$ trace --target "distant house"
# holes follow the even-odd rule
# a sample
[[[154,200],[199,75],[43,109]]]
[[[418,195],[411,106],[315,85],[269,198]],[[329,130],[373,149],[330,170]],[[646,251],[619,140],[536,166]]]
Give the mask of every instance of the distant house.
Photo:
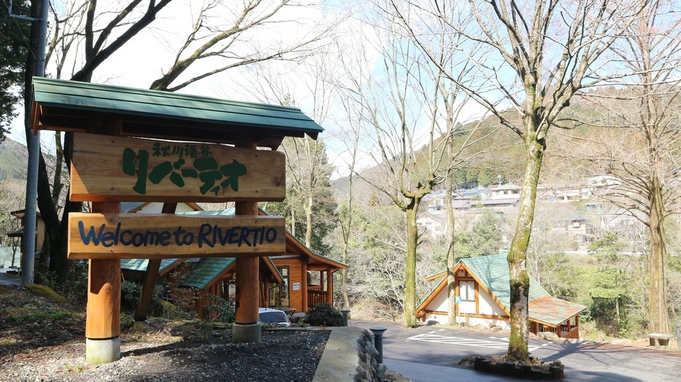
[[[491,195],[490,199],[519,199],[522,188],[519,186],[511,184],[507,184],[494,187],[491,191]]]
[[[45,243],[46,231],[45,223],[39,211],[36,213],[35,246],[35,265],[39,270],[41,267],[46,270],[50,256],[42,256],[42,249]],[[25,210],[23,209],[10,212],[11,215],[21,220],[21,228],[17,230],[7,233],[7,237],[19,238],[21,243],[19,247],[20,251],[24,249],[23,240],[24,242]],[[15,266],[20,267],[21,263],[20,257],[16,259]]]
[[[488,327],[497,327],[509,331],[510,301],[509,273],[506,254],[462,259],[454,268],[457,302],[456,307],[457,321],[471,325],[482,325]],[[552,332],[563,338],[579,338],[579,314],[586,310],[585,306],[552,297],[537,281],[531,280],[529,295],[529,311],[530,333]],[[447,324],[447,288],[446,271],[427,279],[436,282],[435,288],[417,308],[416,315],[424,321]]]
[[[472,189],[463,190],[458,192],[461,196],[461,198],[468,200],[485,200],[490,198],[492,194],[490,188],[480,186]]]
[[[554,224],[554,228],[564,231],[567,238],[574,241],[580,245],[586,245],[593,240],[594,234],[594,230],[592,225],[587,218],[579,214],[572,214],[564,219],[555,221]]]
[[[445,207],[441,208],[429,208],[425,211],[418,214],[416,223],[420,233],[429,237],[432,239],[437,239],[446,235],[447,231],[447,217]],[[466,208],[460,208],[463,206],[468,206],[471,201],[463,200],[455,200],[452,202],[455,213],[462,213],[469,210]],[[462,229],[460,219],[455,219],[455,229]]]

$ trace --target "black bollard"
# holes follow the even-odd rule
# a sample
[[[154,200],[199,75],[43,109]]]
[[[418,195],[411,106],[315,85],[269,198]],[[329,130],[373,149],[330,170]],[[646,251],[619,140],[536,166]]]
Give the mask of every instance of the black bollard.
[[[348,326],[349,314],[351,310],[349,309],[342,309],[341,311],[344,317],[344,325],[347,326]]]
[[[379,354],[378,357],[378,363],[381,364],[383,363],[382,339],[382,337],[387,328],[382,326],[375,326],[370,328],[370,329],[374,335],[374,345]]]

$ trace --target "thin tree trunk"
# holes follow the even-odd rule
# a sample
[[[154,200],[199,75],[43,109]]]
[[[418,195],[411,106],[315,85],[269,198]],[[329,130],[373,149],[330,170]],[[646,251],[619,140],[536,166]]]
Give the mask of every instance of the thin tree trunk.
[[[651,193],[649,222],[650,238],[649,273],[649,331],[655,333],[670,333],[670,329],[668,317],[668,311],[666,291],[665,265],[666,261],[666,251],[664,239],[664,229],[663,225],[664,209],[661,192],[660,181],[659,177],[655,177],[652,183],[653,189]]]
[[[529,356],[528,351],[529,329],[528,309],[530,281],[526,266],[527,253],[534,215],[536,199],[536,192],[543,156],[544,148],[541,142],[536,141],[534,135],[529,134],[525,136],[526,158],[525,171],[523,183],[523,193],[520,198],[520,209],[515,232],[508,256],[510,283],[510,324],[511,328],[507,356],[519,361],[527,361]],[[525,131],[534,131],[535,129],[529,128]],[[525,121],[526,124],[533,121]]]
[[[312,224],[313,224],[312,217],[312,207],[313,201],[312,192],[312,188],[311,186],[309,196],[304,208],[306,216],[306,226],[307,224],[305,235],[305,243],[308,248],[312,249],[311,242],[313,229]]]
[[[413,203],[405,210],[407,229],[407,248],[405,274],[405,294],[404,317],[404,327],[413,327],[417,325],[417,321],[415,313],[416,307],[416,280],[415,276],[416,272],[416,253],[418,237],[418,229],[416,223],[416,210],[418,207],[418,203]]]
[[[455,221],[454,213],[452,204],[453,182],[450,171],[447,171],[447,177],[445,180],[445,196],[447,223],[446,245],[447,251],[447,284],[448,306],[448,325],[456,325],[456,290],[455,277],[453,270],[456,263],[455,260],[454,243]],[[453,152],[451,139],[447,144],[448,158],[452,158]]]

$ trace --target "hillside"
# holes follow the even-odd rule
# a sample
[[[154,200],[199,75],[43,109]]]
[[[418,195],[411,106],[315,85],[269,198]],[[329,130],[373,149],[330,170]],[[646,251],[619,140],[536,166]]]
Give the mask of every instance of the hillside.
[[[12,140],[8,138],[4,142],[0,143],[0,182],[9,181],[19,181],[24,183],[26,179],[28,156],[28,152],[26,146],[18,142]]]

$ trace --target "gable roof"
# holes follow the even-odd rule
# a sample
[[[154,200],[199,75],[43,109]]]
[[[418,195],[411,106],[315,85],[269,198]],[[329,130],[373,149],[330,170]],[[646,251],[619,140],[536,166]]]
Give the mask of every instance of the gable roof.
[[[237,260],[233,257],[212,257],[210,258],[202,258],[196,263],[192,269],[180,282],[180,286],[194,287],[200,289],[204,288],[211,283],[231,265]]]
[[[232,257],[212,257],[210,258],[201,258],[188,273],[184,276],[180,282],[180,286],[191,287],[203,289],[212,284],[233,269],[236,265],[236,258]],[[260,257],[260,268],[261,272],[266,268],[272,276],[272,281],[278,283],[282,283],[283,279],[269,257]]]
[[[464,265],[477,281],[487,289],[501,304],[506,311],[510,311],[510,279],[507,258],[507,254],[497,254],[499,255],[484,256],[462,259],[459,263]],[[529,301],[550,295],[537,281],[530,277],[530,282]]]
[[[496,255],[484,256],[462,259],[454,267],[455,275],[462,267],[467,270],[483,289],[487,291],[506,313],[510,315],[510,278],[506,253]],[[530,276],[530,285],[528,309],[529,319],[541,323],[555,326],[587,309],[585,306],[553,297],[534,279]],[[428,277],[427,281],[437,281],[437,285],[416,310],[421,311],[440,293],[446,290],[447,280],[445,271]]]
[[[319,263],[338,269],[348,269],[347,265],[314,252],[302,243],[286,230],[286,250],[287,254],[292,253],[302,254],[308,256],[310,260],[307,264],[312,265],[316,263],[321,264]],[[232,216],[236,213],[234,208],[226,208],[228,209],[185,212],[182,214],[201,215],[211,215]],[[261,209],[259,209],[259,215],[266,215],[268,214]]]
[[[139,271],[143,272],[147,270],[149,259],[121,259],[121,269],[135,271]],[[159,268],[159,275],[163,275],[168,272],[174,268],[182,262],[182,260],[178,258],[172,258],[168,259],[162,259]]]
[[[233,143],[239,138],[235,135],[245,129],[255,136],[259,146],[274,147],[279,145],[285,136],[303,137],[306,133],[315,140],[323,128],[303,113],[298,108],[247,102],[234,101],[177,93],[53,79],[34,76],[33,86],[32,127],[56,130],[85,131],[90,120],[117,120],[122,122],[122,136],[159,137],[159,132],[165,138]]]

